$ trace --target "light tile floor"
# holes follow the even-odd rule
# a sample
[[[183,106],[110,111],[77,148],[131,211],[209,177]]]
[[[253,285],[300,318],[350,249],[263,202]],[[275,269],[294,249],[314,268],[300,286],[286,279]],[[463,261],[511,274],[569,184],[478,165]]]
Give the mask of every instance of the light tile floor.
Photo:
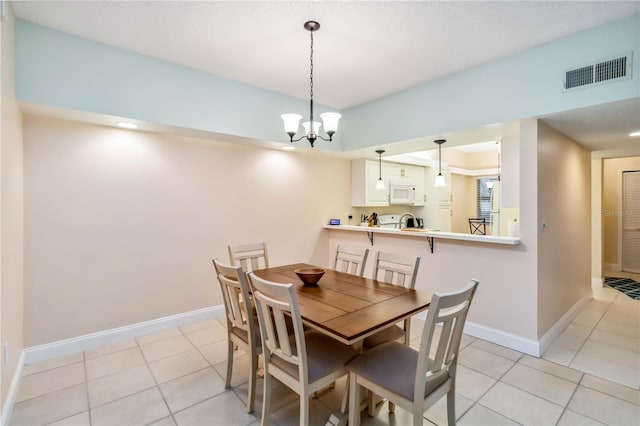
[[[606,285],[602,288],[593,288],[594,297],[573,321],[545,352],[541,358],[638,390],[640,388],[640,301],[632,299]],[[640,283],[640,274],[617,272],[605,272],[606,276],[633,278]]]
[[[149,335],[53,360],[26,366],[10,425],[107,425],[111,426],[156,425],[259,425],[261,412],[262,380],[257,385],[256,412],[246,414],[248,356],[239,350],[235,355],[232,389],[223,388],[226,365],[226,330],[221,320],[210,320]],[[640,301],[630,302],[613,289],[596,289],[594,299],[540,359],[465,335],[462,342],[457,381],[457,417],[460,425],[639,425],[640,421],[638,325]],[[275,381],[272,423],[276,425],[298,425],[298,396]],[[338,410],[346,381],[342,378],[334,389],[320,394],[311,404],[310,421],[311,425],[323,425],[331,413]],[[363,416],[362,424],[366,426],[411,424],[411,416],[399,407],[393,415],[382,405],[373,417]],[[446,425],[446,398],[425,413],[424,425]],[[423,321],[413,319],[412,346],[418,347]]]

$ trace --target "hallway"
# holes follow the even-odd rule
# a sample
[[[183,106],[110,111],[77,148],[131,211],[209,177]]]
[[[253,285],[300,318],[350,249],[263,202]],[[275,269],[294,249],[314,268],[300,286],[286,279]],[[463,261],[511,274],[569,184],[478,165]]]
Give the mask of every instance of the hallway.
[[[593,299],[544,353],[542,358],[611,381],[636,389],[640,389],[640,300],[635,300],[606,285],[602,288],[593,287]],[[640,274],[608,271],[604,275],[610,277],[631,278],[640,283]]]

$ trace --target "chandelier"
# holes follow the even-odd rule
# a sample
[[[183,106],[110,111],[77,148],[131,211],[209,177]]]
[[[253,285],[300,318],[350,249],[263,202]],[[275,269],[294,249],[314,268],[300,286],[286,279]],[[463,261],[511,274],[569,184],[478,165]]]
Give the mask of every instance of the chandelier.
[[[299,123],[302,117],[302,115],[291,113],[280,115],[284,122],[285,132],[290,136],[290,142],[296,142],[305,137],[313,148],[317,138],[327,141],[331,141],[333,135],[337,130],[338,124],[341,114],[333,112],[324,113],[320,115],[324,129],[328,137],[328,139],[319,134],[321,123],[314,120],[313,89],[313,33],[320,29],[320,24],[315,21],[306,21],[303,27],[310,32],[310,90],[310,108],[309,121],[302,123],[306,134],[297,139],[294,139],[299,127]]]

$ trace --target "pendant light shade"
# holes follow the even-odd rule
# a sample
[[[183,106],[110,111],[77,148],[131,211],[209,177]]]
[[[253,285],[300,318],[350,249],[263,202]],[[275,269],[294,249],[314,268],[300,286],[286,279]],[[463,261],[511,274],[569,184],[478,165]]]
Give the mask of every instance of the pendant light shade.
[[[446,182],[444,177],[441,172],[441,145],[447,141],[443,139],[441,139],[433,141],[438,145],[438,156],[439,168],[439,172],[435,179],[434,183],[434,187],[446,187]]]
[[[440,174],[436,176],[434,183],[434,187],[446,187],[446,183],[445,179],[443,175]]]
[[[309,121],[302,123],[306,134],[297,139],[294,139],[299,127],[301,116],[297,114],[284,114],[280,116],[283,120],[286,134],[290,137],[290,142],[296,142],[306,137],[312,148],[315,142],[318,138],[326,141],[332,141],[332,137],[338,129],[338,122],[342,115],[335,112],[331,112],[320,114],[320,118],[322,119],[322,123],[314,120],[313,83],[313,32],[320,30],[320,24],[315,21],[306,21],[303,27],[310,32],[310,48],[311,52],[310,57],[310,108]],[[321,124],[329,138],[326,138],[319,134]]]
[[[385,184],[381,176],[381,155],[386,151],[382,150],[376,150],[376,154],[377,152],[379,156],[379,178],[376,183],[376,190],[386,190]]]

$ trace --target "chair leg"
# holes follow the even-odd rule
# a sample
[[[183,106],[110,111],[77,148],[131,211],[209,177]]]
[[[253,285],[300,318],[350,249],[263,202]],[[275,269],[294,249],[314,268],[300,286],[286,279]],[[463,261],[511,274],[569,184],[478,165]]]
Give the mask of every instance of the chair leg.
[[[234,348],[235,344],[230,340],[228,340],[228,344],[227,367],[225,387],[226,388],[230,388],[231,384],[232,371],[233,367],[233,356]]]
[[[265,374],[263,384],[264,382],[263,395],[263,406],[262,413],[261,426],[266,426],[270,425],[270,420],[271,398],[271,376],[265,368]]]
[[[406,319],[404,322],[405,336],[404,343],[406,346],[410,346],[411,336],[410,337],[411,331],[411,319]]]
[[[455,401],[455,392],[452,388],[447,394],[447,414],[448,424],[449,426],[453,426],[456,424]]]
[[[309,426],[309,407],[310,403],[309,396],[302,392],[300,395],[300,413],[299,426]]]
[[[349,414],[348,422],[349,426],[356,426],[359,424],[360,416],[360,407],[359,386],[357,383],[356,376],[354,373],[350,373],[348,378],[349,390]]]
[[[345,389],[343,393],[341,405],[341,409],[340,409],[342,413],[346,413],[349,395],[350,393],[350,376],[348,373],[346,377]]]
[[[413,426],[422,426],[423,424],[423,416],[424,414],[421,410],[416,408],[413,413]]]
[[[388,409],[389,413],[395,413],[395,404],[391,401],[389,399],[388,404]]]
[[[254,404],[256,389],[256,379],[258,363],[258,356],[256,355],[252,357],[251,363],[251,367],[249,377],[249,384],[247,404],[247,413],[252,413],[254,410]]]

